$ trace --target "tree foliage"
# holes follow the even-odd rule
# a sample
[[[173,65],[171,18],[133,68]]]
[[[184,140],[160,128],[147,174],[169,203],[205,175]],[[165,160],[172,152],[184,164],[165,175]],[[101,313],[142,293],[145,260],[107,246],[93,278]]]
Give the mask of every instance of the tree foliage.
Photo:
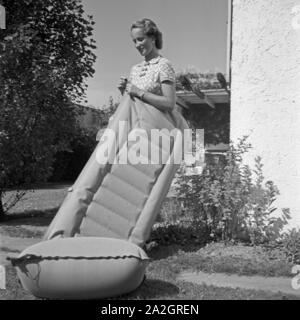
[[[77,126],[76,120],[77,112],[72,103],[82,101],[86,87],[85,79],[94,73],[93,65],[96,58],[92,50],[95,49],[92,33],[94,23],[91,16],[85,17],[83,7],[80,0],[0,0],[0,4],[6,8],[6,30],[1,30],[0,37],[0,186],[0,198],[9,187],[17,188],[33,182],[46,180],[51,173],[51,166],[55,152],[68,149],[68,141]]]
[[[107,127],[110,118],[115,112],[119,105],[119,103],[118,102],[114,102],[112,97],[110,97],[109,100],[108,106],[103,107],[105,108],[99,109],[100,115],[100,126],[102,129]]]

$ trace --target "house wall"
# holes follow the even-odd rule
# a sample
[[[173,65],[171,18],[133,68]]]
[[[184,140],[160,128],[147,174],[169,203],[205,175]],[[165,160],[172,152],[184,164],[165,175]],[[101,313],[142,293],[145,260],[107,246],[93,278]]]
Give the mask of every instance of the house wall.
[[[231,112],[231,139],[236,142],[238,138],[249,134],[249,141],[253,147],[252,151],[245,157],[245,161],[252,166],[255,156],[262,156],[264,165],[264,171],[266,179],[274,181],[281,193],[276,203],[278,208],[287,207],[291,209],[292,219],[289,227],[300,227],[300,14],[300,9],[300,0],[233,0],[232,42],[231,87],[232,91]]]

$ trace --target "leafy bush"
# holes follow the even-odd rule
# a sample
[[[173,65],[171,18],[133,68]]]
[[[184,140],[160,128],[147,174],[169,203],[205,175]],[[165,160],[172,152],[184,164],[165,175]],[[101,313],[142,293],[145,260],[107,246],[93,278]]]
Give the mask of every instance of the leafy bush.
[[[240,139],[236,147],[231,143],[229,150],[224,157],[224,161],[207,164],[201,175],[186,176],[184,165],[180,170],[177,177],[177,185],[176,190],[186,216],[188,216],[206,226],[210,231],[211,238],[226,240],[240,240],[251,241],[252,244],[262,243],[280,238],[281,232],[288,219],[290,218],[288,209],[284,209],[280,217],[273,217],[272,214],[276,209],[273,204],[279,192],[277,188],[271,180],[264,183],[264,177],[262,171],[263,165],[260,157],[255,158],[255,169],[253,170],[247,165],[243,165],[242,161],[242,157],[252,146],[246,142],[247,137]]]
[[[54,162],[52,175],[49,181],[57,182],[62,181],[74,181],[78,176],[94,150],[100,137],[101,133],[107,126],[110,118],[115,112],[119,104],[118,102],[114,102],[112,97],[110,97],[108,106],[105,108],[96,110],[95,114],[99,120],[99,125],[85,127],[78,125],[73,134],[69,149],[65,151],[59,152],[55,155],[55,162]],[[82,108],[82,109],[84,113],[84,108]],[[100,126],[101,130],[98,130]]]
[[[183,246],[190,245],[197,246],[205,244],[209,238],[209,234],[207,228],[201,223],[195,223],[196,221],[191,219],[185,218],[181,218],[170,222],[166,221],[157,223],[153,227],[150,238],[148,242],[152,244],[161,245],[174,245],[174,244]]]
[[[179,218],[184,218],[184,214],[180,201],[178,201],[176,197],[167,197],[163,202],[161,209],[157,218],[157,222],[164,223],[171,223],[176,222]]]
[[[78,176],[87,162],[95,148],[97,144],[96,137],[96,130],[89,130],[82,128],[78,128],[78,132],[74,134],[73,138],[70,142],[70,146],[69,150],[56,153],[55,160],[53,166],[52,176],[50,177],[49,181],[53,182],[66,181],[74,181]]]
[[[268,248],[274,249],[274,248],[278,249],[285,254],[287,262],[289,262],[295,264],[300,264],[300,229],[297,229],[293,228],[293,229],[286,232],[282,234],[281,238],[277,241],[270,244]]]

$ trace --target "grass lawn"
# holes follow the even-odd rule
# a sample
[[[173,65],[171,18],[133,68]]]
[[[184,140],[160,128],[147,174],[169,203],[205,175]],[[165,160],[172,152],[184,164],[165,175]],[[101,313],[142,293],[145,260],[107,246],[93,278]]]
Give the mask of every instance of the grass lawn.
[[[252,247],[241,245],[227,245],[223,243],[211,243],[205,246],[198,244],[181,246],[177,245],[162,246],[158,245],[148,249],[148,254],[152,259],[147,268],[146,274],[147,278],[140,288],[129,294],[119,298],[124,299],[175,299],[210,300],[225,299],[229,300],[244,299],[248,300],[265,299],[297,299],[293,296],[288,296],[278,293],[240,289],[220,288],[212,286],[200,285],[177,280],[177,276],[181,271],[194,270],[199,270],[207,272],[217,272],[246,275],[281,276],[291,276],[292,265],[287,262],[283,254],[277,250],[270,251],[260,247]],[[30,192],[25,197],[9,214],[9,219],[0,225],[0,231],[3,235],[23,238],[28,237],[41,238],[67,192],[68,184],[55,185],[49,184],[38,188],[34,193]],[[22,289],[17,279],[15,270],[11,265],[6,268],[7,276],[7,290],[0,290],[0,300],[37,299]]]

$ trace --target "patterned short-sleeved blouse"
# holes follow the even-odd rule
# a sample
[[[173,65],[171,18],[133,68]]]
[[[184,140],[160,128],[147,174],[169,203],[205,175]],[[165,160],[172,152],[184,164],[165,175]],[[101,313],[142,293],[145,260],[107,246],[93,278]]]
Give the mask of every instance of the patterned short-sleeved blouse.
[[[175,72],[169,60],[161,56],[155,58],[148,61],[148,62],[144,61],[132,67],[129,79],[130,82],[136,86],[141,89],[155,94],[162,95],[161,84],[162,82],[167,80],[175,83]]]

